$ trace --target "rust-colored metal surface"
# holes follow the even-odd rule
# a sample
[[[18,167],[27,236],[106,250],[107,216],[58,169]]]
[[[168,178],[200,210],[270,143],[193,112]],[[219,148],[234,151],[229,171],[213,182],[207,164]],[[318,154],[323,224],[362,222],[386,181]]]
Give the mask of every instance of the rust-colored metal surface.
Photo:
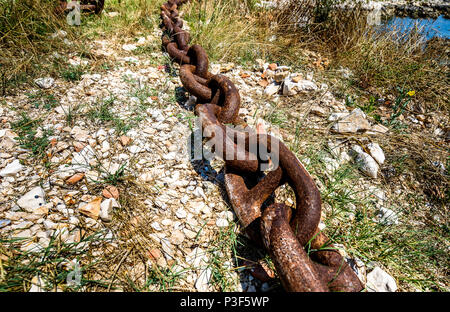
[[[180,79],[185,89],[197,98],[195,113],[201,121],[204,136],[213,144],[215,154],[223,156],[225,163],[225,186],[232,206],[242,226],[252,238],[267,249],[274,263],[283,286],[288,291],[300,292],[361,291],[364,287],[356,275],[330,243],[329,239],[318,229],[321,213],[321,200],[319,191],[312,178],[294,154],[281,141],[267,134],[258,133],[251,129],[236,130],[225,124],[239,125],[240,121],[238,115],[240,104],[240,94],[233,82],[223,75],[212,75],[208,70],[209,63],[206,51],[199,44],[189,46],[190,34],[182,29],[183,22],[179,17],[178,8],[187,0],[170,0],[161,6],[162,46],[176,63],[180,63]],[[295,210],[283,204],[273,202],[274,190],[287,183],[292,189],[296,198]],[[255,269],[254,274],[265,279],[274,277]],[[274,168],[267,170],[267,163],[278,164]]]

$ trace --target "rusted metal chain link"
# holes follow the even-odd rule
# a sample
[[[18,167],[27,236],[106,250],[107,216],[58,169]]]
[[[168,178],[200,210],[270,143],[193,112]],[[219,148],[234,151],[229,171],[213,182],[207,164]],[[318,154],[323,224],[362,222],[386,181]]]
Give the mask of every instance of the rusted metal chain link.
[[[288,291],[360,291],[363,287],[360,280],[330,243],[328,238],[318,229],[321,213],[321,201],[320,194],[313,180],[297,158],[282,142],[271,136],[253,131],[239,131],[232,129],[224,124],[239,125],[238,115],[240,104],[240,95],[234,84],[225,75],[212,75],[208,70],[208,57],[204,49],[199,45],[189,45],[190,34],[182,29],[183,22],[179,17],[178,7],[188,0],[170,0],[161,6],[162,45],[174,62],[180,63],[180,79],[185,89],[198,98],[194,113],[199,116],[204,132],[204,137],[212,139],[216,154],[225,155],[225,185],[231,204],[243,227],[251,237],[263,244],[271,255],[284,288]],[[277,203],[267,204],[276,189],[286,183],[293,189],[296,199],[296,209]],[[262,165],[267,163],[268,159],[262,159],[259,152],[262,148],[270,153],[274,145],[278,151],[269,161],[277,160],[278,167],[264,175]],[[249,187],[249,181],[253,181],[253,185]]]

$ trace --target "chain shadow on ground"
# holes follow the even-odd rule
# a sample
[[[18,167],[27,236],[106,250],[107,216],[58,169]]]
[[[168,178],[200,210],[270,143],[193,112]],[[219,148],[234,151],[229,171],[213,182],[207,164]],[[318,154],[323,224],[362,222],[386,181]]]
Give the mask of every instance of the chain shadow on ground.
[[[201,144],[202,151],[202,155],[201,159],[196,159],[194,152],[196,147],[195,142],[196,131],[200,132],[200,129],[194,129],[188,138],[186,143],[189,148],[190,158],[190,162],[193,168],[204,181],[208,181],[216,185],[219,189],[222,199],[232,212],[233,211],[225,186],[225,177],[224,166],[219,171],[215,170],[208,159],[204,157],[204,144]],[[232,257],[233,266],[235,270],[247,266],[252,263],[256,263],[267,256],[267,254],[262,245],[250,240],[243,232],[238,234],[235,253]],[[189,111],[193,111],[195,101],[188,101],[187,92],[183,87],[176,87],[174,91],[177,103],[184,109]],[[255,280],[254,284],[258,287],[257,291],[261,290],[262,282],[252,277],[248,269],[240,273],[239,277],[241,285],[244,290],[249,286],[248,282],[249,278]],[[274,278],[268,282],[269,288],[266,290],[273,291],[284,291],[278,278]],[[247,187],[253,187],[255,181],[249,181],[246,178]],[[272,197],[266,201],[274,200]]]

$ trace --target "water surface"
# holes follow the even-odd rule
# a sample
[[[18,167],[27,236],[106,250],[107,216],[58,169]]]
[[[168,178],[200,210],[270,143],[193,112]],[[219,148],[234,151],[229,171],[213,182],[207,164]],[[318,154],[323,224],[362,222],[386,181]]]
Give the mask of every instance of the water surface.
[[[425,35],[426,39],[430,39],[434,37],[439,37],[443,38],[450,39],[450,19],[447,19],[441,16],[436,19],[426,18],[421,18],[415,19],[407,17],[395,17],[391,18],[386,21],[380,26],[380,30],[390,30],[394,29],[398,30],[402,33],[406,32],[415,28],[415,26],[419,30]]]

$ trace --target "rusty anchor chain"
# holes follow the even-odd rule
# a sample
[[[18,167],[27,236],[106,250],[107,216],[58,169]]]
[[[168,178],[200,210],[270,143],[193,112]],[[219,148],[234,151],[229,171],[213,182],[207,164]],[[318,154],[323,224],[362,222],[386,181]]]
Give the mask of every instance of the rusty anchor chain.
[[[250,236],[267,249],[274,263],[283,286],[287,291],[308,292],[344,291],[349,292],[362,291],[363,285],[329,240],[318,228],[321,214],[321,200],[319,191],[312,178],[294,154],[279,140],[269,135],[258,133],[253,130],[242,131],[233,129],[225,124],[242,124],[238,117],[240,105],[240,95],[235,85],[224,75],[212,75],[208,70],[208,57],[205,50],[198,44],[189,46],[190,34],[182,29],[184,23],[179,16],[178,8],[188,0],[170,0],[161,6],[162,47],[169,54],[173,61],[180,64],[180,79],[185,89],[197,98],[195,113],[200,119],[204,131],[203,136],[213,141],[216,154],[225,155],[225,186],[232,206],[241,224]],[[296,200],[296,210],[283,204],[273,203],[272,195],[276,189],[286,183],[293,189]],[[280,165],[274,170],[267,170],[265,175],[262,165],[275,160]],[[270,153],[276,149],[279,153],[271,153],[271,159],[263,159],[258,151],[263,149]]]

